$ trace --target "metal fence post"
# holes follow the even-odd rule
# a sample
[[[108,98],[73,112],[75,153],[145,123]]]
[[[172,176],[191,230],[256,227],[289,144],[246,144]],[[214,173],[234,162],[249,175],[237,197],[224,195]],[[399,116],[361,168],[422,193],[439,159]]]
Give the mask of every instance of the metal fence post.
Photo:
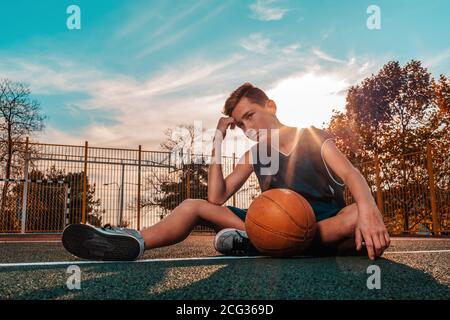
[[[86,219],[87,193],[87,170],[88,150],[88,143],[89,142],[85,141],[85,150],[84,165],[83,184],[82,203],[82,223],[84,224],[86,223]]]
[[[24,180],[23,199],[22,206],[21,227],[21,232],[23,235],[26,231],[26,223],[27,207],[28,185],[28,172],[30,155],[29,154],[29,137],[26,137],[25,148],[25,154],[24,175]]]
[[[125,165],[123,161],[123,160],[120,161],[122,162],[121,169],[121,178],[120,195],[120,199],[119,224],[118,226],[122,226],[123,222],[123,217],[124,199],[124,188],[125,170]]]
[[[236,205],[236,193],[234,193],[232,197],[232,203],[235,208]],[[232,158],[233,156],[232,163],[232,168],[234,171],[235,165],[235,154],[233,151]]]
[[[190,167],[187,171],[186,184],[186,199],[190,199],[191,197],[191,192],[190,188],[191,180],[190,182],[191,178],[191,174]]]
[[[70,206],[69,208],[70,202],[70,188],[68,184],[66,183],[64,183],[65,190],[64,199],[64,206],[63,225],[64,230],[65,228],[69,222],[69,214]]]
[[[376,182],[377,202],[378,209],[379,209],[382,215],[384,216],[384,210],[382,193],[381,184],[380,169],[380,165],[378,156],[375,152],[375,164]]]
[[[140,230],[140,222],[141,214],[140,216],[141,200],[141,157],[142,149],[141,145],[139,145],[138,156],[138,176],[137,201],[137,230]]]
[[[440,229],[439,218],[437,214],[436,196],[435,191],[434,176],[432,162],[432,150],[431,146],[428,142],[427,145],[427,166],[429,181],[430,198],[431,202],[432,217],[433,227],[433,232],[435,235],[440,233]]]
[[[405,204],[406,204],[406,199],[405,192],[404,188],[407,186],[406,173],[405,174],[406,170],[405,156],[403,153],[400,157],[401,159],[401,163],[403,175],[403,189],[400,191],[401,195],[401,206],[402,208],[404,221],[403,222],[403,234],[409,234],[409,213],[408,209]]]

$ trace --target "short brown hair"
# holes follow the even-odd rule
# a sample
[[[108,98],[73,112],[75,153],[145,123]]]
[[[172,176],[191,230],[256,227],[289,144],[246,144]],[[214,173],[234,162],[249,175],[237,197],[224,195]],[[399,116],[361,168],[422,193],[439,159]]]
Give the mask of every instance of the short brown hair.
[[[247,82],[242,85],[232,92],[225,102],[224,107],[222,113],[230,117],[234,109],[241,99],[245,97],[251,102],[263,106],[269,98],[267,96],[262,90],[253,86],[251,83]]]

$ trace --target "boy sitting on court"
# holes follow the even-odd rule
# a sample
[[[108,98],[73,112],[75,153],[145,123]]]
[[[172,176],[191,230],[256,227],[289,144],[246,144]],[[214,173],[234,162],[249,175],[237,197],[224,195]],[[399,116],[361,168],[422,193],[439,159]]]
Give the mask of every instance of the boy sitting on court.
[[[134,260],[142,256],[144,250],[175,244],[185,239],[197,224],[210,226],[217,232],[214,243],[216,250],[224,254],[235,255],[254,255],[259,254],[249,240],[245,231],[245,223],[246,209],[223,205],[231,196],[241,188],[252,172],[256,174],[262,191],[274,188],[285,188],[293,190],[306,198],[313,208],[317,223],[317,231],[314,239],[306,254],[318,255],[329,254],[367,254],[371,260],[380,256],[390,243],[390,239],[381,215],[364,178],[360,173],[339,150],[333,142],[334,138],[324,131],[314,127],[304,128],[291,127],[281,123],[276,116],[277,105],[260,89],[249,83],[245,83],[234,91],[226,101],[223,112],[226,116],[219,119],[213,150],[213,160],[209,167],[208,184],[208,200],[198,199],[186,199],[166,217],[154,225],[141,231],[110,226],[99,228],[90,225],[78,224],[69,225],[63,232],[63,245],[71,253],[81,258],[101,260]],[[251,139],[258,142],[243,155],[231,174],[224,178],[220,161],[221,144],[228,128],[233,129],[236,125]],[[267,164],[259,158],[260,152],[256,152],[262,141],[270,147],[270,159],[276,159],[278,169],[270,174],[265,173]],[[343,197],[343,191],[346,184],[356,202],[346,206]],[[277,140],[275,144],[270,132],[276,132]],[[365,251],[361,250],[365,242]]]

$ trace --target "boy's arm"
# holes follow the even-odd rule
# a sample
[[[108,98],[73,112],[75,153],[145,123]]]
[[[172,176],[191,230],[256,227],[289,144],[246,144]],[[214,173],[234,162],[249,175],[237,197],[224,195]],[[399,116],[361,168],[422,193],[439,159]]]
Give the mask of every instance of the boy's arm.
[[[355,228],[355,239],[358,251],[360,250],[364,239],[368,252],[369,257],[373,260],[376,256],[380,256],[390,243],[389,235],[383,221],[382,216],[375,202],[365,179],[360,173],[341,152],[331,140],[327,140],[322,147],[322,155],[327,165],[342,179],[349,189],[357,204],[358,210],[358,219]]]
[[[248,178],[253,170],[250,160],[251,156],[249,151],[247,151],[238,162],[232,172],[225,179],[223,178],[222,167],[219,161],[213,161],[209,167],[208,182],[208,201],[217,205],[221,205],[227,201],[234,193],[238,191]],[[214,157],[214,150],[213,152],[213,159]]]

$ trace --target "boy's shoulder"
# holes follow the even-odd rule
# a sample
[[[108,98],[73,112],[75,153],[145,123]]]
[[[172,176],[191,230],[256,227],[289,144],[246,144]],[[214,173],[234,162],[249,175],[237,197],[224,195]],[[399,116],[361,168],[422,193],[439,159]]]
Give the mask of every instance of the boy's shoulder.
[[[323,142],[329,139],[335,139],[335,136],[327,131],[323,129],[318,128],[313,125],[308,126],[310,127],[306,127],[304,131],[305,131],[304,138],[314,144],[321,146]]]

